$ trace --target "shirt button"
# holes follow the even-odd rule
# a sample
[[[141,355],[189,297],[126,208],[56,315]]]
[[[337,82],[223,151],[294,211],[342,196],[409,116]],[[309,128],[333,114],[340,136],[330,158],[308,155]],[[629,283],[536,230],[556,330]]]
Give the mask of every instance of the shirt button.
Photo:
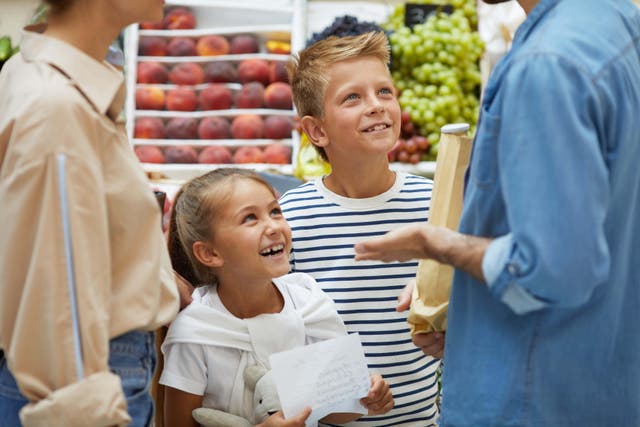
[[[507,267],[507,271],[512,275],[516,275],[519,273],[519,269],[517,265],[518,264],[510,263],[509,263]]]

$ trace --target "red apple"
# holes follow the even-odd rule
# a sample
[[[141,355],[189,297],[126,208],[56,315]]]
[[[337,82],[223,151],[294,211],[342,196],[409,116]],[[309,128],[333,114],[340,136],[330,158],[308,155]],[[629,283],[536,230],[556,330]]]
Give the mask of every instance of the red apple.
[[[208,36],[204,36],[199,39],[197,43],[197,51],[200,56],[212,56],[223,55],[228,54],[230,48],[229,43],[225,37],[220,35],[210,35]]]
[[[164,154],[166,163],[197,163],[198,157],[196,152],[193,147],[186,145],[182,145],[178,146],[170,146],[166,148]]]
[[[255,36],[248,34],[240,34],[232,37],[230,43],[229,53],[234,54],[238,54],[259,53],[259,47],[258,42]]]
[[[197,50],[196,43],[193,39],[186,37],[173,37],[169,42],[167,46],[167,56],[197,56]]]
[[[292,128],[293,126],[291,118],[284,116],[270,116],[265,119],[264,124],[264,130],[263,137],[269,139],[278,139],[291,138]]]
[[[162,37],[149,36],[140,37],[138,44],[138,56],[167,56],[167,44],[166,39]]]
[[[165,128],[166,139],[198,139],[198,120],[194,118],[175,117],[169,120]]]
[[[204,66],[205,78],[205,82],[218,83],[236,82],[238,79],[237,71],[233,64],[229,62],[225,61],[217,61],[215,62],[211,62]]]
[[[281,82],[288,83],[288,75],[286,69],[286,63],[281,61],[272,61],[269,66],[269,77],[270,83],[277,82]]]

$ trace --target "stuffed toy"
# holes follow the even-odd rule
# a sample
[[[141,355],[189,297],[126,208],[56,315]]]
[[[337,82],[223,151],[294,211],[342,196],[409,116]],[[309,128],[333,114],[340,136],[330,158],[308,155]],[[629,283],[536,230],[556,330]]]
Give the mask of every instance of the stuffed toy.
[[[204,427],[251,427],[262,422],[268,417],[281,409],[275,384],[272,377],[272,372],[261,366],[255,365],[246,367],[243,374],[245,385],[254,391],[253,403],[254,405],[254,423],[242,417],[238,416],[223,411],[207,408],[198,408],[193,411],[193,417],[198,423]]]

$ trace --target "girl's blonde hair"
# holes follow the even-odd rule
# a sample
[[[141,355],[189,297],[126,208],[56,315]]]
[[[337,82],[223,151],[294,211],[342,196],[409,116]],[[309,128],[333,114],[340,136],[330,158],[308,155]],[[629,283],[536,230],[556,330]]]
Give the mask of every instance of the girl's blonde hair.
[[[253,171],[247,169],[233,168],[220,168],[195,178],[183,185],[175,197],[168,230],[168,247],[173,269],[195,286],[206,284],[215,284],[217,280],[211,268],[199,262],[193,252],[193,244],[198,241],[209,241],[213,236],[213,224],[220,209],[233,192],[234,182],[241,179],[248,179],[253,180],[265,186],[277,197],[275,189],[259,175]]]
[[[320,118],[324,116],[323,104],[328,82],[328,76],[331,66],[339,62],[351,59],[369,56],[377,58],[387,66],[390,61],[390,47],[385,33],[378,31],[374,31],[355,36],[338,37],[334,36],[321,40],[293,55],[286,66],[294,101],[299,117],[309,116]],[[327,160],[326,155],[321,147],[315,147],[322,157]],[[367,70],[360,70],[359,72],[367,73]]]

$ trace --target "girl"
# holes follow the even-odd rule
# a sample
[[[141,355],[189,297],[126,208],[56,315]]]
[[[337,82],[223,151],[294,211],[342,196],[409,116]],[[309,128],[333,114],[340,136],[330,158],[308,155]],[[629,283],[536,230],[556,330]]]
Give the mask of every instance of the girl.
[[[178,295],[162,233],[158,206],[118,118],[124,99],[123,74],[104,61],[110,45],[125,26],[141,20],[159,20],[163,13],[163,0],[47,0],[50,11],[43,33],[24,30],[19,53],[7,61],[0,74],[0,231],[0,391],[0,423],[4,426],[148,426],[154,412],[148,389],[155,365],[153,329],[170,322],[178,311]]]
[[[259,364],[268,368],[268,357],[272,353],[346,334],[346,330],[332,303],[309,275],[298,273],[288,275],[291,231],[280,210],[275,190],[256,173],[243,169],[224,168],[210,172],[187,183],[177,194],[169,227],[169,250],[175,270],[192,283],[204,284],[194,291],[192,304],[180,313],[171,326],[162,348],[166,363],[159,383],[168,386],[165,391],[165,423],[166,427],[196,425],[191,415],[192,410],[201,406],[219,409],[251,420],[252,395],[244,386],[243,374],[245,366]],[[369,395],[362,400],[370,414],[386,413],[394,404],[387,383],[378,375],[373,375]],[[310,410],[286,421],[280,411],[265,420],[264,426],[303,426]],[[359,414],[331,414],[324,420],[333,423],[343,423],[357,418]]]

